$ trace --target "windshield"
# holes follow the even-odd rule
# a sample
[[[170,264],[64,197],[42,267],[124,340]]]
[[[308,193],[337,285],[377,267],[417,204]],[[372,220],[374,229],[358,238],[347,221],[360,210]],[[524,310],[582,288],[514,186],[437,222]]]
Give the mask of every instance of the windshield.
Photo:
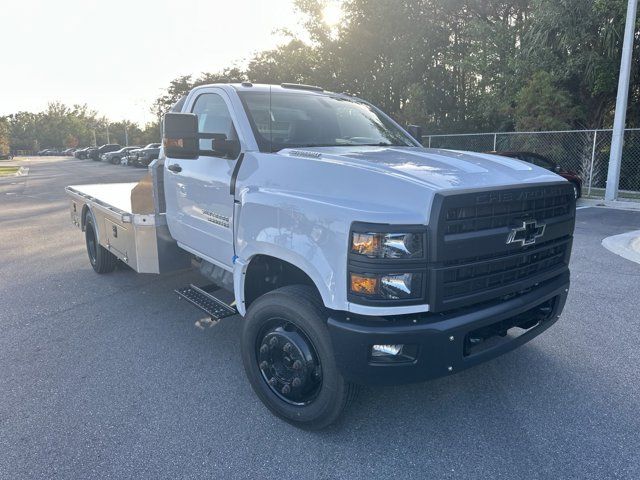
[[[360,101],[328,95],[293,93],[239,92],[259,147],[262,152],[274,152],[286,148],[318,147],[325,146],[361,146],[365,145],[384,146],[417,146],[412,139],[394,125],[389,119],[374,108]]]

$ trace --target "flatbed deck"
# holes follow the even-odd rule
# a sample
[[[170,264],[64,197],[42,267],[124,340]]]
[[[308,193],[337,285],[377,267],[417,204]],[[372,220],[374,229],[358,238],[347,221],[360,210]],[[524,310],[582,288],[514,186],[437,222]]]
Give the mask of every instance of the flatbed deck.
[[[134,189],[139,186],[144,187],[144,179],[140,182],[104,184],[74,185],[65,188],[71,199],[71,217],[74,224],[84,231],[87,215],[93,215],[98,243],[122,261],[139,273],[161,273],[186,268],[190,265],[190,256],[179,248],[171,236],[163,213],[134,213],[137,209],[133,207]],[[146,206],[142,211],[153,211],[148,207],[153,205],[152,190],[141,188],[144,198],[142,203]]]
[[[132,189],[139,183],[135,182],[129,183],[98,184],[78,185],[74,185],[67,187],[67,191],[80,193],[86,195],[107,206],[111,206],[124,212],[128,213],[132,213],[131,196]]]

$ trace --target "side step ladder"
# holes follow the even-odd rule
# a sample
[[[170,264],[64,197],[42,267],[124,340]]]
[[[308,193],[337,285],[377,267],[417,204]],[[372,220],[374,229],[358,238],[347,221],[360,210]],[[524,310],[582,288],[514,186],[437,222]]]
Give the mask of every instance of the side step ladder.
[[[189,302],[206,313],[215,321],[238,313],[236,308],[226,303],[222,300],[214,296],[212,292],[220,290],[220,293],[226,292],[215,285],[208,285],[204,287],[200,287],[190,284],[189,286],[174,290],[179,297]]]

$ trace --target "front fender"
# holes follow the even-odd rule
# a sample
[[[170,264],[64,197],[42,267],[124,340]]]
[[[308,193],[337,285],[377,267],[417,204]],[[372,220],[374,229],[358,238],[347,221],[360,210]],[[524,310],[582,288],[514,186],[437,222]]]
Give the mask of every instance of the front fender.
[[[318,204],[298,198],[294,203],[289,198],[257,191],[247,196],[245,191],[237,217],[237,258],[234,270],[234,287],[239,310],[244,309],[244,278],[247,266],[252,258],[257,255],[266,255],[280,259],[296,266],[308,275],[317,287],[325,306],[336,309],[344,309],[346,300],[345,288],[346,282],[345,272],[347,241],[349,222],[337,217],[327,218],[326,211],[322,215]]]

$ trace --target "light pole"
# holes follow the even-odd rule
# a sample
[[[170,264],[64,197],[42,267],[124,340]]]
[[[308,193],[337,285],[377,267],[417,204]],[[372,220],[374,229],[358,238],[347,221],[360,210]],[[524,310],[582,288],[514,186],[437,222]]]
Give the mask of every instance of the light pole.
[[[624,39],[620,69],[612,139],[605,196],[605,200],[615,200],[618,196],[622,154],[624,139],[624,134],[632,57],[636,15],[638,0],[628,0],[627,13],[625,26]]]
[[[125,141],[125,146],[129,146],[128,143],[128,131],[127,124],[125,121],[124,125]]]

